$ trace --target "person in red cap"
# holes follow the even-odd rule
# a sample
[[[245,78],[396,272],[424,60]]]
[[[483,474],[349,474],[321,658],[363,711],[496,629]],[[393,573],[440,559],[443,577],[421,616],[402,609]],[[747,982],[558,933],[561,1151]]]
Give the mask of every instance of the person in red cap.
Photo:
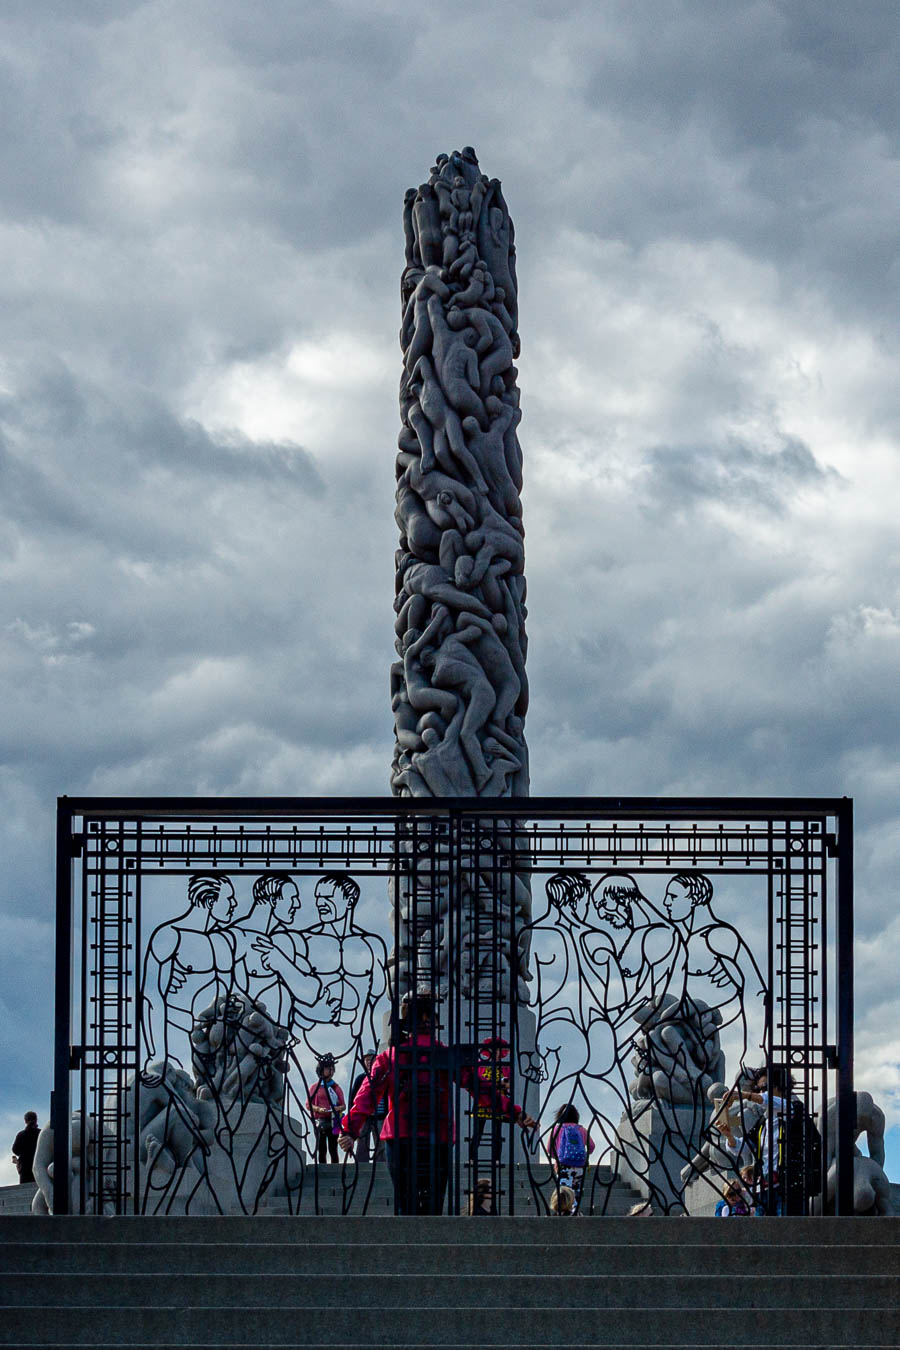
[[[381,1133],[386,1149],[388,1167],[394,1184],[396,1207],[399,1214],[440,1214],[443,1209],[449,1173],[450,1146],[454,1136],[449,1069],[441,1064],[441,1055],[436,1053],[447,1048],[434,1034],[433,999],[427,991],[405,996],[400,1005],[400,1029],[395,1043],[376,1057],[367,1080],[362,1083],[341,1123],[340,1148],[349,1154],[367,1119],[374,1114],[379,1100],[387,1100],[387,1111]],[[505,1096],[496,1094],[500,1111],[525,1129],[534,1128],[535,1122]],[[459,1084],[479,1102],[483,1089],[473,1066],[462,1067]]]

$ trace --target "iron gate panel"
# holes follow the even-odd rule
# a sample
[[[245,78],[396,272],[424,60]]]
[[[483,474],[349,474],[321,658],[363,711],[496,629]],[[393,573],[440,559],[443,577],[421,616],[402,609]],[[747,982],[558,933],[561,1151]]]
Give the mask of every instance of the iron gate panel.
[[[802,1130],[803,1208],[814,1207],[811,1158],[822,1195],[832,1186],[836,1212],[852,1212],[853,1091],[852,805],[848,800],[670,799],[381,800],[377,799],[61,799],[59,804],[57,882],[56,1212],[384,1211],[385,1206],[460,1210],[480,1179],[501,1212],[547,1212],[567,1176],[587,1212],[602,1213],[615,1203],[614,1177],[629,1179],[662,1212],[680,1212],[687,1185],[721,1188],[765,1131],[783,1174]],[[334,1135],[318,1129],[310,1109],[333,1113],[332,1091],[314,1066],[331,1053],[346,1087],[375,1048],[377,1088],[407,1134],[388,1147],[402,1184],[387,1186],[384,1161],[331,1163]],[[810,1129],[748,1099],[747,1073],[762,1068],[794,1075],[796,1096],[826,1139],[820,1164]],[[558,1128],[575,1110],[593,1140],[591,1166],[563,1165]],[[715,1108],[735,1126],[737,1156],[723,1154],[707,1095],[743,1077],[744,1094]],[[520,1134],[508,1121],[516,1108],[539,1123]],[[771,1210],[782,1201],[764,1181],[756,1196]],[[368,1152],[380,1151],[368,1117],[363,1124]]]

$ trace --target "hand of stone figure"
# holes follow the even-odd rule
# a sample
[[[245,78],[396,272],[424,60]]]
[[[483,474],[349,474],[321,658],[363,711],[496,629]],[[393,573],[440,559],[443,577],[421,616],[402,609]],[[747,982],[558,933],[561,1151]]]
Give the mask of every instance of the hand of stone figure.
[[[144,1069],[140,1075],[140,1081],[142,1086],[147,1087],[158,1087],[163,1081],[163,1075]]]

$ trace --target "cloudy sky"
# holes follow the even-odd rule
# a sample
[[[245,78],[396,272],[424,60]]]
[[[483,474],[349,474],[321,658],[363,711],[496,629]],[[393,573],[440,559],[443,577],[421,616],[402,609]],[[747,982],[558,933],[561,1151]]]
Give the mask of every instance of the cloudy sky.
[[[52,851],[56,794],[384,794],[392,748],[387,673],[391,657],[402,191],[426,178],[435,153],[474,144],[486,173],[502,178],[518,236],[530,625],[532,791],[544,794],[850,794],[858,803],[858,1075],[900,1122],[897,870],[900,859],[900,724],[895,712],[900,633],[898,314],[900,189],[900,11],[882,0],[839,6],[804,0],[486,1],[411,5],[394,0],[6,0],[0,32],[0,254],[0,531],[3,746],[0,761],[0,1125],[10,1136],[28,1106],[46,1116],[52,1058]]]

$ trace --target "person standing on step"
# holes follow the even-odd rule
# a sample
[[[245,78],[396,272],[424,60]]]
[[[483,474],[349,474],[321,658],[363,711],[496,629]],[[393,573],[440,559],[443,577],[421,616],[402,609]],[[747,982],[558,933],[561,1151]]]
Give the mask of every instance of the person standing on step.
[[[575,1194],[571,1187],[564,1185],[557,1185],[550,1196],[549,1205],[551,1217],[570,1217],[575,1215]]]
[[[715,1210],[715,1217],[752,1217],[754,1212],[751,1206],[747,1195],[739,1181],[731,1179],[723,1186],[722,1197],[717,1203]]]
[[[579,1111],[569,1102],[558,1109],[550,1141],[549,1152],[557,1187],[566,1186],[571,1188],[575,1196],[573,1213],[577,1212],[581,1198],[585,1173],[589,1155],[593,1150],[594,1145],[585,1128],[579,1124]]]
[[[473,1112],[470,1154],[473,1170],[477,1172],[479,1147],[486,1127],[490,1121],[491,1165],[495,1166],[502,1161],[503,1143],[503,1126],[509,1119],[500,1109],[500,1097],[507,1098],[510,1091],[509,1042],[501,1036],[484,1038],[479,1048],[480,1062],[477,1071],[479,1083],[479,1098]]]
[[[377,1103],[375,1112],[366,1118],[359,1135],[355,1153],[358,1162],[376,1162],[383,1161],[385,1156],[385,1147],[380,1137],[380,1132],[385,1119],[386,1107],[384,1100],[380,1099]],[[353,1080],[348,1097],[348,1102],[352,1105],[361,1086],[370,1078],[372,1067],[376,1057],[376,1051],[370,1050],[363,1055],[363,1069]]]
[[[34,1111],[27,1111],[24,1116],[25,1128],[16,1134],[12,1147],[12,1159],[18,1171],[20,1184],[34,1183],[35,1179],[32,1170],[37,1141],[40,1132],[37,1115]]]
[[[463,1213],[469,1216],[494,1216],[496,1212],[493,1201],[493,1189],[491,1179],[487,1177],[482,1177],[477,1180],[464,1208]]]
[[[368,1078],[361,1086],[341,1124],[340,1149],[350,1153],[367,1117],[373,1114],[379,1098],[386,1100],[387,1110],[381,1136],[385,1143],[388,1166],[394,1186],[397,1214],[442,1214],[449,1175],[450,1146],[454,1136],[450,1073],[446,1065],[446,1047],[435,1035],[433,998],[428,991],[406,994],[400,1004],[398,1034],[388,1049],[377,1055]],[[536,1123],[506,1097],[500,1095],[499,1108],[525,1130]],[[465,1065],[460,1072],[459,1085],[478,1100],[482,1092],[474,1068]]]
[[[794,1081],[786,1066],[775,1064],[769,1068],[763,1067],[754,1075],[751,1090],[733,1088],[723,1099],[724,1112],[715,1124],[729,1152],[738,1157],[746,1141],[736,1139],[728,1111],[730,1104],[741,1099],[762,1105],[764,1113],[749,1137],[754,1159],[754,1177],[757,1202],[762,1213],[770,1215],[803,1215],[807,1213],[808,1199],[821,1190],[822,1142],[818,1129],[801,1100],[794,1093]]]
[[[316,1152],[319,1163],[325,1163],[329,1156],[332,1163],[338,1163],[337,1136],[339,1132],[341,1116],[345,1104],[342,1090],[334,1080],[335,1062],[332,1055],[326,1054],[316,1064],[317,1083],[309,1089],[308,1100],[309,1111],[314,1123],[316,1135]]]

